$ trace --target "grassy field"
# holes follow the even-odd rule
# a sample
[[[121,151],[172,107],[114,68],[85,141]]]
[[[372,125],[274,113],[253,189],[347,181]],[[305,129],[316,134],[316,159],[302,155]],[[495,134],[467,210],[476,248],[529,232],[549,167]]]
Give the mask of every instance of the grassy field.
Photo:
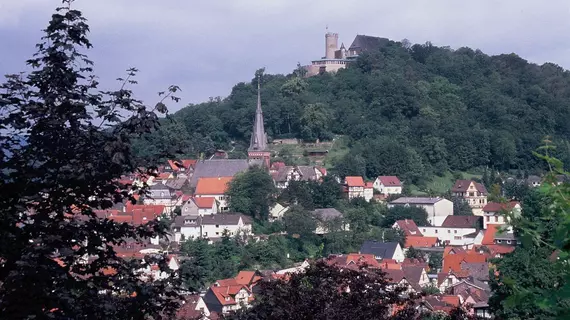
[[[330,169],[334,163],[347,154],[350,150],[348,146],[348,139],[343,136],[336,136],[327,156],[325,160],[324,164],[327,169]]]
[[[427,183],[426,187],[420,190],[417,186],[411,186],[412,194],[420,196],[428,195],[429,194],[428,190],[431,190],[435,194],[442,194],[450,190],[455,182],[455,178],[451,172],[447,172],[444,176],[435,176],[431,181]],[[481,175],[471,173],[467,172],[461,172],[462,177],[467,180],[475,178],[481,178]]]

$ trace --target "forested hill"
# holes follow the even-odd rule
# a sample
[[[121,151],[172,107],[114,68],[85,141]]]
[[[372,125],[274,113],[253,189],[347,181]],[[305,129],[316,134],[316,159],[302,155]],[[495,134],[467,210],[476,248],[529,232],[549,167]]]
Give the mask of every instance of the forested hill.
[[[328,74],[302,79],[300,69],[287,76],[265,74],[262,78],[262,101],[267,132],[270,137],[296,137],[309,140],[330,139],[335,133],[350,137],[351,153],[335,166],[341,174],[361,174],[371,177],[381,174],[398,174],[416,182],[433,173],[489,166],[502,170],[515,170],[528,173],[537,170],[539,165],[532,153],[549,134],[558,146],[559,157],[565,160],[570,158],[568,139],[570,131],[570,73],[557,65],[548,63],[541,66],[529,63],[515,54],[492,56],[467,48],[454,50],[429,44],[406,47],[392,41],[388,46],[362,56],[347,69],[334,74]],[[190,156],[211,152],[216,148],[228,148],[231,140],[244,145],[248,142],[256,104],[256,78],[250,83],[238,83],[228,97],[186,107],[172,116],[175,122],[165,121],[161,130],[135,146],[136,151],[149,157],[163,145],[173,146]]]

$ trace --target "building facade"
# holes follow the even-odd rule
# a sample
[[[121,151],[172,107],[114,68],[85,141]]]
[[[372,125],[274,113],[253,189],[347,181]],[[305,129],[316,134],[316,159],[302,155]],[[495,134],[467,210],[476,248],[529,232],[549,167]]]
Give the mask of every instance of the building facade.
[[[474,215],[479,216],[483,216],[483,208],[487,203],[487,199],[488,193],[484,185],[480,183],[474,181],[468,180],[457,180],[451,190],[453,195],[453,196],[463,198],[468,204],[472,209]]]

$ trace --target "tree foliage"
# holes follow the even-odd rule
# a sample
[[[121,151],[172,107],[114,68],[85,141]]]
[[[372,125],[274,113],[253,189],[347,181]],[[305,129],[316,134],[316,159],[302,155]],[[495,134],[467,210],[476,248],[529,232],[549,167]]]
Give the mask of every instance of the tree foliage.
[[[71,8],[71,1],[63,1],[64,5],[53,15],[33,58],[27,61],[32,72],[7,76],[5,84],[0,85],[0,230],[0,311],[2,319],[136,319],[168,317],[177,305],[176,283],[172,279],[146,283],[133,271],[142,268],[141,260],[126,261],[118,257],[112,246],[123,244],[127,238],[142,241],[156,235],[165,235],[165,231],[157,221],[137,227],[97,218],[92,209],[106,209],[123,200],[134,201],[133,195],[144,191],[116,182],[121,174],[137,171],[137,161],[133,158],[130,148],[132,138],[155,129],[158,125],[156,112],[166,113],[165,101],[179,88],[172,86],[153,110],[136,100],[129,86],[136,83],[134,77],[137,69],[130,69],[119,91],[103,92],[97,90],[98,83],[93,73],[93,64],[83,52],[92,47],[87,37],[89,28],[81,12]],[[169,272],[164,258],[158,257],[152,259],[164,271]]]
[[[388,209],[386,214],[383,220],[382,225],[386,227],[392,227],[395,222],[399,220],[410,219],[414,221],[418,226],[426,226],[430,224],[427,220],[427,213],[424,208],[409,206],[411,207],[403,206],[395,206]]]
[[[231,211],[243,213],[262,220],[268,219],[269,208],[272,204],[276,191],[273,180],[266,170],[259,167],[253,167],[247,171],[236,175],[229,184],[226,194],[229,199],[229,206]]]

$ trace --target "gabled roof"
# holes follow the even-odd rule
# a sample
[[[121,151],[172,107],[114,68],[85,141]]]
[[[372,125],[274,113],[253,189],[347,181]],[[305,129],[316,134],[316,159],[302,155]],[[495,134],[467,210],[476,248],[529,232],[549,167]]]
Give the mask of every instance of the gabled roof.
[[[415,286],[419,286],[419,283],[422,275],[425,270],[424,267],[420,266],[408,265],[404,265],[406,266],[402,266],[402,270],[404,273],[405,278],[415,287]]]
[[[197,306],[201,297],[197,294],[193,295],[189,295],[184,298],[184,302],[182,306],[177,310],[175,319],[199,319],[203,315],[201,311],[197,310]]]
[[[457,228],[478,228],[482,220],[482,216],[461,216],[451,215],[446,217],[446,218],[442,224],[442,227]]]
[[[376,178],[386,187],[393,187],[402,186],[402,184],[400,180],[399,180],[397,176],[380,176]]]
[[[468,191],[469,186],[473,183],[475,187],[475,189],[481,193],[486,194],[488,193],[485,187],[485,186],[480,183],[470,180],[457,180],[452,188],[452,192],[464,192]]]
[[[480,281],[488,281],[489,279],[489,263],[487,262],[462,262],[461,265],[462,270],[466,270],[469,272],[470,276]]]
[[[374,183],[372,182],[366,182],[365,184],[365,188],[370,189],[372,189],[374,187]]]
[[[248,285],[252,284],[257,275],[256,271],[240,271],[236,277],[235,278],[238,284]]]
[[[345,179],[345,181],[348,187],[364,187],[365,185],[363,178],[360,176],[347,176]]]
[[[249,167],[247,160],[243,159],[214,159],[208,160],[198,161],[195,166],[194,172],[191,179],[190,183],[190,187],[195,187],[199,179],[209,177],[209,178],[216,177],[232,177],[241,172],[246,171]]]
[[[365,241],[362,245],[360,249],[360,253],[367,254],[372,254],[376,257],[392,259],[399,245],[397,242],[385,242],[369,241]]]
[[[507,203],[490,202],[482,208],[484,212],[496,213],[500,212],[504,210],[509,211],[516,207],[518,204],[520,207],[520,203],[516,201],[511,201]]]
[[[389,43],[389,39],[372,36],[362,35],[357,35],[350,46],[348,50],[351,51],[355,51],[359,54],[362,52],[379,50],[381,48],[385,46]]]
[[[243,224],[251,224],[251,219],[245,215],[224,213],[225,214],[218,214],[206,215],[201,218],[201,223],[204,225],[237,225],[241,217]]]
[[[213,197],[194,197],[193,200],[197,207],[201,209],[209,209],[213,208],[214,202],[215,202],[215,198]]]
[[[466,251],[465,249],[459,246],[446,246],[444,249],[443,257],[447,256],[449,254],[458,254],[465,253]]]
[[[200,178],[196,186],[195,195],[223,195],[227,191],[228,185],[234,177],[216,177],[214,178]]]
[[[481,244],[484,245],[490,245],[494,244],[495,234],[496,234],[498,230],[496,230],[502,226],[500,225],[492,224],[488,224],[483,237]]]
[[[433,247],[437,244],[438,238],[436,237],[414,236],[406,236],[405,244],[404,247],[407,248],[411,247],[418,248],[422,248]]]
[[[405,280],[405,275],[403,270],[395,269],[386,269],[382,270],[386,273],[386,279],[389,280],[389,283],[396,284],[400,283],[404,278]]]
[[[399,220],[394,223],[396,224],[399,229],[403,231],[406,236],[421,236],[422,234],[413,219],[406,219],[404,220]]]
[[[446,255],[443,259],[443,265],[442,272],[447,272],[451,271],[460,273],[462,271],[461,264],[463,262],[473,263],[476,262],[486,262],[487,256],[483,254],[481,254],[474,252],[464,252],[466,253],[450,254]]]

